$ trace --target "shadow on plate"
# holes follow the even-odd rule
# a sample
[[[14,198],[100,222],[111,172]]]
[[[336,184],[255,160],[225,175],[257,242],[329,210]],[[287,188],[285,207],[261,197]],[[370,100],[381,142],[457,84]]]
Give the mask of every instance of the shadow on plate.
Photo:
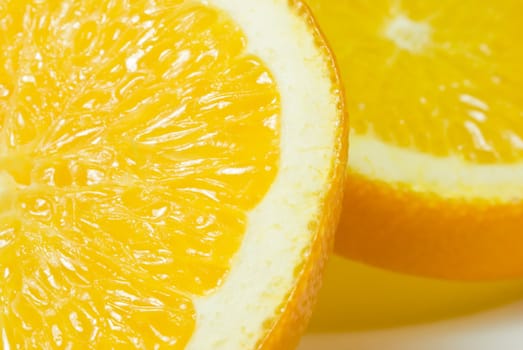
[[[328,266],[325,283],[314,315],[310,325],[309,333],[346,332],[373,330],[434,322],[458,317],[480,312],[511,303],[523,298],[523,280],[482,283],[461,282],[437,280],[404,275],[390,272],[346,260],[335,256]]]

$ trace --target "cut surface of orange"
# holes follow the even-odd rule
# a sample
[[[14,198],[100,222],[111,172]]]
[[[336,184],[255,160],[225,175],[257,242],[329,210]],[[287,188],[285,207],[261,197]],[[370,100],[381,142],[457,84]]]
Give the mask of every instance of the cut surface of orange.
[[[307,322],[339,212],[348,141],[342,95],[333,59],[306,7],[298,1],[192,0],[114,0],[103,2],[92,0],[0,0],[0,349],[291,349]]]
[[[523,60],[523,47],[520,43],[520,21],[518,15],[523,9],[523,4],[516,0],[502,0],[494,2],[454,1],[367,0],[309,0],[310,4],[337,56],[346,88],[351,127],[350,173],[347,181],[342,223],[337,245],[338,251],[353,258],[396,270],[441,277],[467,279],[523,276],[523,180],[523,70],[520,64]]]

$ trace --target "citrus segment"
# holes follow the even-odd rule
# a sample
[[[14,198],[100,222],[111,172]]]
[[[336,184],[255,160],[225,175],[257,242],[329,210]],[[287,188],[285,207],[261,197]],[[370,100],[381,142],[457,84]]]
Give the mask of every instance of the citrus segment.
[[[279,175],[280,166],[288,166],[279,149],[287,144],[281,134],[281,122],[294,129],[300,121],[281,105],[301,96],[299,92],[281,91],[286,81],[296,82],[296,76],[274,76],[271,60],[264,60],[251,49],[257,38],[240,26],[241,18],[230,10],[233,1],[213,2],[172,0],[152,1],[20,1],[0,1],[0,280],[0,331],[4,347],[23,348],[186,348],[192,340],[206,311],[197,305],[218,292],[241,259],[237,257],[250,227],[250,212],[261,206]],[[297,9],[283,1],[267,6],[281,16],[280,26],[287,30],[288,22],[299,25],[296,39],[302,41],[303,54],[313,57],[316,72],[299,79],[318,81],[322,89],[303,121],[317,122],[316,109],[327,106],[328,121],[322,122],[325,132],[317,153],[326,160],[320,164],[311,158],[304,163],[321,174],[301,191],[326,191],[338,169],[340,146],[335,150],[336,127],[341,119],[334,72],[326,50],[316,46],[319,37]],[[262,322],[256,320],[258,332],[237,340],[250,349],[264,338]],[[310,203],[308,221],[318,216],[326,197],[318,195]],[[295,270],[308,259],[290,249],[285,260]],[[274,293],[278,304],[284,304],[295,281],[291,280]],[[318,231],[312,233],[293,249],[310,249]],[[226,334],[203,334],[211,342]],[[239,348],[235,343],[220,345],[228,349]],[[250,10],[254,4],[234,5]],[[279,58],[285,68],[292,62]],[[293,143],[284,149],[297,152]],[[251,14],[248,21],[262,21]],[[285,207],[276,195],[281,210]],[[244,326],[237,322],[234,331]]]
[[[5,323],[25,325],[6,332],[9,343],[62,345],[83,343],[98,346],[112,336],[111,342],[150,348],[168,345],[184,346],[194,326],[194,310],[188,295],[202,295],[219,286],[245,233],[245,213],[260,201],[274,178],[278,161],[279,97],[272,76],[260,59],[245,54],[245,38],[236,25],[222,12],[199,3],[174,1],[157,5],[116,1],[97,7],[94,2],[27,3],[8,2],[2,46],[5,75],[13,83],[5,89],[2,112],[4,149],[0,164],[17,184],[13,215],[19,222],[14,239],[2,249],[21,258],[3,262],[4,290]],[[42,332],[44,328],[57,330],[52,337]],[[44,314],[56,314],[56,320],[45,320]],[[90,304],[88,308],[77,306],[79,299]],[[129,308],[123,316],[121,308]]]

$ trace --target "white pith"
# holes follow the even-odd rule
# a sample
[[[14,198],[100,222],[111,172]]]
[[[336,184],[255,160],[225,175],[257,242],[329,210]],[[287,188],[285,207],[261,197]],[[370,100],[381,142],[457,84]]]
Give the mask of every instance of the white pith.
[[[350,168],[355,172],[371,179],[378,180],[393,184],[398,183],[409,185],[414,191],[429,193],[435,193],[445,198],[483,199],[507,202],[523,198],[523,163],[482,165],[467,162],[456,156],[452,157],[437,157],[387,144],[370,135],[360,135],[353,133],[351,137],[350,157]]]
[[[321,203],[329,184],[329,176],[332,170],[338,124],[337,97],[333,92],[330,69],[324,55],[317,47],[309,26],[291,6],[288,0],[210,0],[205,2],[227,12],[242,28],[248,40],[248,52],[261,58],[275,76],[281,96],[282,109],[281,126],[281,160],[278,174],[273,185],[265,198],[249,215],[249,221],[243,244],[235,258],[230,273],[220,287],[208,296],[195,300],[197,315],[197,328],[187,348],[194,350],[218,349],[235,350],[253,349],[258,341],[265,335],[264,322],[273,318],[276,312],[296,284],[295,269],[307,259],[306,253],[315,235],[308,226],[311,220],[321,215]]]

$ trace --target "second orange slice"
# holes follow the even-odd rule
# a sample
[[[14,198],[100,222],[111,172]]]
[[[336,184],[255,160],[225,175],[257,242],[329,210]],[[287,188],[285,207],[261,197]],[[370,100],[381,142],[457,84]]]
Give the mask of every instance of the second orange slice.
[[[462,279],[509,278],[523,275],[523,72],[520,63],[523,59],[519,13],[523,12],[523,4],[516,0],[505,0],[478,3],[474,1],[346,0],[329,1],[311,0],[310,3],[337,55],[347,89],[349,111],[352,116],[352,128],[349,176],[346,183],[347,194],[337,246],[337,251],[355,259],[400,271],[440,277]]]

